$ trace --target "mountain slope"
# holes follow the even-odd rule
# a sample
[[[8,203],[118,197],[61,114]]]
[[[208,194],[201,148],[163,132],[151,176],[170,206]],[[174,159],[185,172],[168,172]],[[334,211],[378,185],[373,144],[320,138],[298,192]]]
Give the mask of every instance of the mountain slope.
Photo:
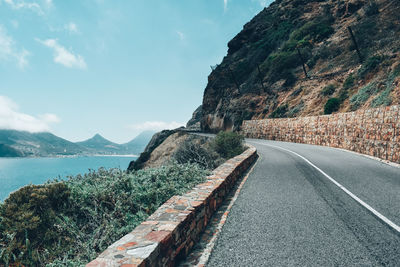
[[[243,120],[282,117],[290,117],[321,114],[338,111],[342,112],[363,108],[400,103],[400,91],[399,82],[400,68],[399,64],[400,52],[400,25],[399,21],[400,1],[394,0],[350,0],[346,1],[320,0],[277,0],[254,17],[228,45],[228,54],[209,76],[203,99],[201,125],[204,131],[214,131],[239,128]],[[325,106],[330,98],[336,98],[333,108],[326,110]],[[350,27],[355,40],[355,44],[348,27]]]
[[[23,131],[9,130],[0,130],[0,157],[43,157],[54,156],[77,155],[92,155],[96,154],[111,155],[139,154],[142,152],[153,135],[153,131],[146,131],[140,134],[130,142],[123,144],[117,144],[110,141],[98,134],[85,141],[74,143],[47,132],[33,133]]]
[[[96,153],[100,153],[102,154],[106,153],[117,154],[119,153],[121,149],[119,144],[114,143],[106,139],[99,134],[96,134],[91,138],[87,140],[81,142],[77,142],[75,143],[90,150]]]
[[[10,146],[2,144],[0,144],[0,157],[21,157],[23,154],[19,151],[15,149]]]
[[[155,133],[154,131],[144,131],[137,136],[132,140],[126,143],[121,145],[127,153],[128,154],[139,154],[144,151],[145,148]]]
[[[76,144],[56,136],[50,133],[45,132],[39,133],[31,133],[22,131],[10,130],[0,130],[0,144],[9,148],[12,148],[20,156],[46,156],[67,155],[71,155],[82,154],[87,153],[87,149]]]

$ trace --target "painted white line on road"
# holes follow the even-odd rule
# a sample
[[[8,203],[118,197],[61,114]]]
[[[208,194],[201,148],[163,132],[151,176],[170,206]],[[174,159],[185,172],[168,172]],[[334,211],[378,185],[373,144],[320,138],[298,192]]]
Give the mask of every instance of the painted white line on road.
[[[253,141],[251,142],[254,143],[261,145],[277,148],[291,153],[301,158],[302,159],[317,170],[327,178],[333,183],[341,189],[352,198],[358,202],[361,205],[367,209],[384,222],[395,230],[400,233],[400,226],[399,226],[394,223],[389,219],[377,211],[369,205],[355,195],[323,171],[318,167],[308,160],[308,159],[297,153],[288,149],[273,145],[266,144]]]

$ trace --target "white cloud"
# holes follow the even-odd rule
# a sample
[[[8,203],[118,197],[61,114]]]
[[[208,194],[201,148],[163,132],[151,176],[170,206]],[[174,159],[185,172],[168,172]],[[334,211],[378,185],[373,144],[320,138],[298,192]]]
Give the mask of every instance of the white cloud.
[[[10,129],[23,131],[36,132],[41,132],[51,130],[49,124],[58,122],[61,120],[54,114],[44,114],[37,117],[33,116],[20,112],[17,104],[10,99],[4,96],[0,96],[0,129]]]
[[[50,124],[51,123],[59,123],[60,121],[60,120],[57,116],[57,115],[49,113],[45,113],[47,114],[40,115],[39,118],[43,121]]]
[[[50,39],[44,40],[36,39],[37,41],[46,46],[53,49],[54,55],[54,62],[58,63],[64,66],[69,68],[73,68],[86,69],[87,65],[83,57],[68,50],[63,46],[59,44],[57,39]]]
[[[180,31],[176,31],[177,34],[180,40],[183,41],[185,38],[185,34],[184,33]]]
[[[39,15],[44,15],[44,13],[40,5],[36,2],[28,2],[21,0],[4,0],[4,2],[8,4],[11,8],[16,10],[23,9],[27,9],[31,10],[35,12]]]
[[[71,34],[78,34],[79,32],[78,26],[73,22],[71,22],[69,23],[64,25],[64,29],[70,33]]]
[[[261,7],[266,7],[273,1],[271,0],[252,0],[253,2],[257,2],[259,3]]]
[[[48,7],[48,8],[53,6],[53,0],[44,0],[45,5]]]
[[[228,0],[223,0],[224,6],[224,11],[226,11],[228,6]]]
[[[5,28],[1,25],[0,26],[0,61],[8,61],[15,62],[18,67],[22,69],[29,64],[27,58],[30,54],[27,50],[23,49],[17,49],[16,46],[15,42],[12,37],[8,35]]]
[[[127,127],[133,130],[138,131],[153,130],[158,131],[166,129],[175,129],[185,125],[184,123],[180,123],[173,121],[173,122],[153,121],[148,121],[143,123],[130,125]]]

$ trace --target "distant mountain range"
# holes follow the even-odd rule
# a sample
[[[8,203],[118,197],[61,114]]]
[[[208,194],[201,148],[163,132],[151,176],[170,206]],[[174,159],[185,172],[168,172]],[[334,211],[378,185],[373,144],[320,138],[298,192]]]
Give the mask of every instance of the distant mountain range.
[[[115,155],[136,154],[140,154],[150,140],[154,133],[151,131],[145,131],[129,142],[124,144],[117,144],[110,141],[98,134],[88,140],[74,143],[47,132],[37,133],[32,133],[23,131],[9,130],[0,130],[0,157],[35,157],[58,156],[83,155],[94,155],[98,154],[105,155]]]

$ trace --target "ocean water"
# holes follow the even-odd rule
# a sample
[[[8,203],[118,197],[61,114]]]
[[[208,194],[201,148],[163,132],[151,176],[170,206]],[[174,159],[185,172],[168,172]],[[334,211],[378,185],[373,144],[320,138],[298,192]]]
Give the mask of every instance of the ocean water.
[[[125,170],[128,166],[130,161],[136,159],[136,157],[116,156],[91,156],[89,157],[53,158],[0,158],[0,201],[4,201],[8,197],[10,193],[28,184],[41,184],[50,179],[57,178],[65,178],[68,176],[86,173],[91,169],[96,170],[101,167],[104,167],[108,169],[117,167]]]

